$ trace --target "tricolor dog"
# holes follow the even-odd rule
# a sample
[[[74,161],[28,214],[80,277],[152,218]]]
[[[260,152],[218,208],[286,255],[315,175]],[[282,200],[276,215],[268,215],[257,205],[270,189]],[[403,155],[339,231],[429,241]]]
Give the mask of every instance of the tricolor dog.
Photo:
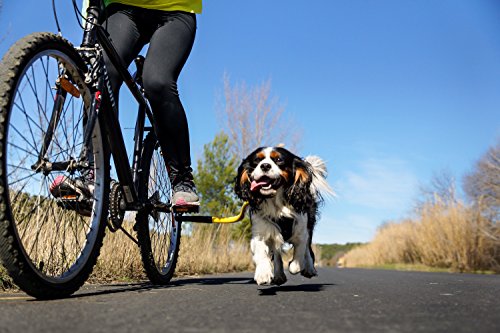
[[[252,227],[251,249],[256,267],[254,278],[258,285],[267,284],[275,284],[280,285],[286,282],[286,277],[283,270],[282,249],[285,242],[293,245],[294,251],[293,258],[289,265],[289,273],[294,274],[300,273],[306,277],[311,278],[317,274],[314,264],[315,258],[311,246],[313,232],[318,216],[318,207],[322,200],[322,194],[334,194],[326,181],[327,172],[325,164],[318,156],[309,156],[303,159],[295,155],[283,147],[262,147],[257,149],[244,159],[239,167],[235,183],[235,191],[239,198],[249,202]]]

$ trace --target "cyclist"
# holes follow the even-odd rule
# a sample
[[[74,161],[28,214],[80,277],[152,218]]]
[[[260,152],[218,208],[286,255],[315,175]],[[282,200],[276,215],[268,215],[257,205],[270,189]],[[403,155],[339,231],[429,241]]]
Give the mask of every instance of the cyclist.
[[[145,92],[153,111],[156,132],[165,161],[169,168],[173,192],[172,203],[177,206],[198,205],[199,199],[193,179],[191,164],[189,134],[187,118],[177,90],[177,79],[191,51],[194,42],[196,30],[196,15],[202,12],[202,0],[105,0],[105,26],[120,57],[129,65],[145,45],[150,43],[145,59],[143,73],[143,81]],[[51,186],[51,192],[56,196],[63,190],[78,190],[85,192],[80,182],[71,181],[68,177],[58,177]],[[113,93],[116,101],[122,81],[120,76],[105,54],[105,61]]]

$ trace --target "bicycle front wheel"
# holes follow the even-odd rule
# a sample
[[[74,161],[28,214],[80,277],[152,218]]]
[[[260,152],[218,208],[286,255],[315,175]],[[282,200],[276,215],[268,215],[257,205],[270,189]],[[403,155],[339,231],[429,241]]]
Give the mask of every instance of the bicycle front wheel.
[[[136,229],[145,272],[152,283],[161,285],[168,284],[174,273],[177,262],[180,244],[181,228],[181,222],[175,220],[173,212],[169,208],[172,194],[172,190],[167,169],[155,135],[150,132],[144,141],[143,152],[141,156],[141,168],[139,194],[140,198],[148,198],[152,206],[151,210],[138,212],[136,216]]]
[[[0,66],[0,142],[1,146],[0,193],[0,258],[16,284],[27,293],[38,298],[57,298],[69,295],[78,289],[86,280],[96,262],[104,236],[107,215],[109,184],[109,160],[103,134],[98,122],[93,129],[91,146],[88,151],[88,168],[70,168],[72,161],[78,161],[83,147],[83,133],[90,106],[91,94],[84,82],[85,64],[71,44],[63,38],[50,33],[36,33],[20,39],[5,55]],[[55,195],[54,189],[63,179],[73,185],[82,180],[90,191],[85,200],[82,193],[71,195]],[[59,165],[69,165],[65,169]]]

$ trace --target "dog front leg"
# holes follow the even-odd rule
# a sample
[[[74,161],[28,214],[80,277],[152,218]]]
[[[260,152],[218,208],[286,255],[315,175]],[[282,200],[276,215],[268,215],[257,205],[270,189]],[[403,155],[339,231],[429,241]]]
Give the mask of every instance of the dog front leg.
[[[305,249],[304,242],[300,241],[298,241],[293,243],[294,248],[294,252],[293,259],[289,264],[289,272],[292,274],[298,274],[305,266]]]
[[[289,270],[291,274],[296,274],[300,272],[304,277],[310,278],[317,275],[317,272],[314,266],[314,262],[308,247],[306,241],[301,241],[301,242],[294,244],[294,255],[292,260],[289,265]]]
[[[304,269],[302,269],[301,273],[304,277],[311,278],[318,275],[316,270],[314,266],[314,262],[312,250],[310,246],[307,246],[305,252],[305,265]]]
[[[305,220],[299,219],[295,225],[293,235],[290,241],[294,247],[294,251],[293,260],[289,264],[289,270],[291,274],[296,274],[300,272],[303,276],[310,278],[317,275],[317,272],[314,266],[314,261],[312,258],[309,246],[309,233],[306,227]]]
[[[274,252],[273,256],[274,268],[274,275],[273,284],[280,285],[284,284],[287,280],[285,273],[284,274],[283,262],[280,250],[276,249]]]
[[[251,241],[251,248],[253,255],[253,260],[256,266],[255,274],[254,279],[258,285],[269,284],[272,282],[273,277],[273,269],[271,261],[270,248],[262,238],[258,237],[254,237]]]

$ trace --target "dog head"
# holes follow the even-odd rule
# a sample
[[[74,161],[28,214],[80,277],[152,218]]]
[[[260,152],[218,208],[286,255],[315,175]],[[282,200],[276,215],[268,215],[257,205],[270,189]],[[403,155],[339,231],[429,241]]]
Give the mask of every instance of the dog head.
[[[244,159],[238,169],[238,174],[235,183],[235,191],[239,198],[246,201],[249,201],[251,205],[257,205],[264,200],[274,197],[281,191],[283,191],[284,199],[293,204],[304,199],[306,196],[310,196],[309,187],[312,181],[312,172],[310,164],[284,148],[278,147],[262,147],[255,150]]]

